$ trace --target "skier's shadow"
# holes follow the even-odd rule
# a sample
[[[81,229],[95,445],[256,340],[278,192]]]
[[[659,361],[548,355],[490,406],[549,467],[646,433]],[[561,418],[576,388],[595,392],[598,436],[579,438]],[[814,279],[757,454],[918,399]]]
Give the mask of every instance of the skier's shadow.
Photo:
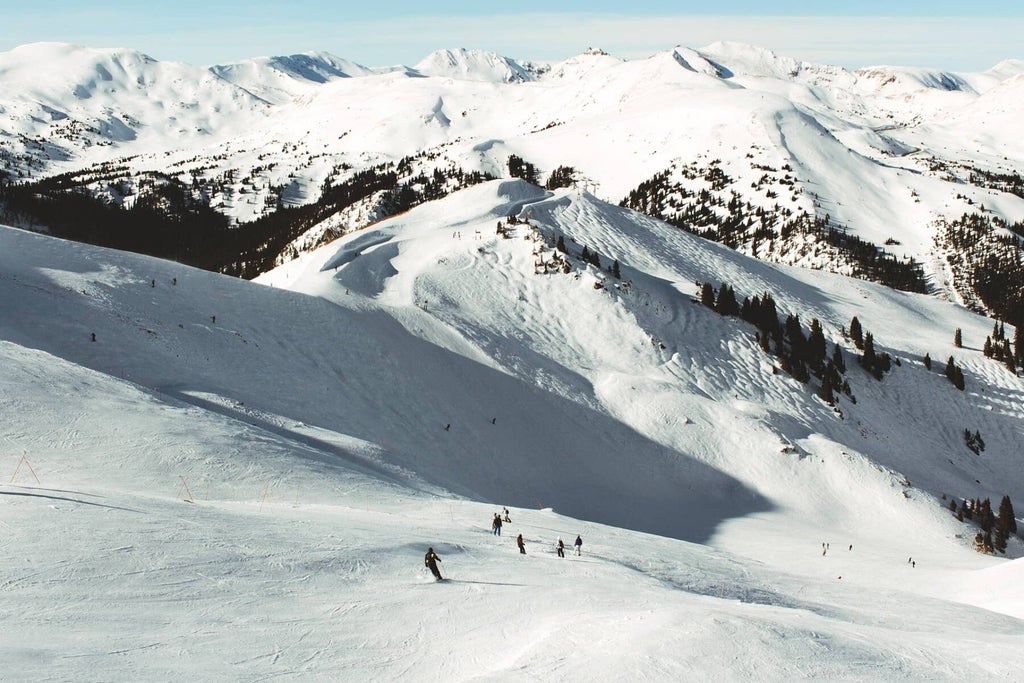
[[[486,585],[520,587],[526,587],[526,584],[480,581],[466,580],[452,579],[444,579],[444,582],[450,583],[473,584]]]

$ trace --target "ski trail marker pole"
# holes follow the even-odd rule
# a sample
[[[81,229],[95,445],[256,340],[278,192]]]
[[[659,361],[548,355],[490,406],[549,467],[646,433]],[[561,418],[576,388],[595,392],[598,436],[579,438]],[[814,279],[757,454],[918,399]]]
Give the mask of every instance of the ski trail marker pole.
[[[24,463],[32,474],[38,484],[41,485],[41,482],[35,472],[27,458],[27,454],[24,450],[22,456],[10,480],[10,484],[14,482],[15,478],[20,470],[21,465]]]

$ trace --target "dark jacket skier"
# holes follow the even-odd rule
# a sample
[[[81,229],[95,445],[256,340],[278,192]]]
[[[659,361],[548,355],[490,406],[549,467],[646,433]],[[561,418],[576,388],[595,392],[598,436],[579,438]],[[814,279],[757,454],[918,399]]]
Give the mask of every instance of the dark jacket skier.
[[[499,536],[501,535],[502,521],[498,513],[495,513],[492,522],[492,533]]]
[[[564,544],[561,538],[558,537],[556,545],[556,551],[558,556],[564,558]]]
[[[582,540],[580,535],[578,535],[574,543],[575,548],[574,553],[576,555],[581,555]]]
[[[435,553],[431,546],[427,552],[424,560],[425,564],[430,570],[437,580],[442,580],[442,577],[436,563],[442,559]]]
[[[519,534],[516,539],[517,545],[521,554],[526,554],[524,543],[522,535],[523,534]]]

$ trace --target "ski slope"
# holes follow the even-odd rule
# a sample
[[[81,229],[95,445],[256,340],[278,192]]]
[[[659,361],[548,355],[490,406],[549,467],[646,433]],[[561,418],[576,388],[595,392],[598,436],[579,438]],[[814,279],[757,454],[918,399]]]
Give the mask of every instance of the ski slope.
[[[1016,462],[1021,426],[1021,381],[978,350],[992,323],[953,304],[819,272],[765,264],[576,191],[544,192],[519,181],[494,181],[422,206],[316,250],[252,282],[6,228],[0,229],[0,544],[3,677],[10,680],[134,680],[152,678],[343,680],[767,679],[950,680],[972,676],[1011,681],[1022,667],[1021,541],[1013,539],[1007,558],[980,555],[970,548],[975,528],[951,517],[941,496],[1024,499]],[[821,319],[828,339],[844,343],[856,404],[840,399],[841,416],[785,374],[775,374],[748,326],[695,304],[698,281],[730,282],[741,296],[772,290],[781,311]],[[879,383],[858,368],[839,331],[854,314],[901,363]],[[574,259],[570,274],[534,272],[558,236],[621,264],[622,281]],[[938,372],[951,353],[965,369],[967,392],[957,392]],[[435,584],[421,563],[428,545],[440,553],[445,583]],[[962,444],[963,427],[981,430],[988,448],[978,457]],[[570,546],[577,533],[584,539],[582,557],[555,557],[558,536]],[[512,511],[501,538],[491,535],[488,520],[504,505]],[[962,328],[966,349],[951,345],[955,327]],[[928,372],[919,361],[927,351],[939,367]],[[518,215],[503,239],[495,225]],[[527,555],[514,549],[518,532],[525,536]]]

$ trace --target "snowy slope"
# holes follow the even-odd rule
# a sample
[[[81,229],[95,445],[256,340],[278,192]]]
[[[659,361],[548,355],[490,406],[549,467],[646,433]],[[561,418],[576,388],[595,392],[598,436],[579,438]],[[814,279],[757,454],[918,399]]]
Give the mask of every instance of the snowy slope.
[[[916,258],[941,294],[949,295],[935,242],[938,224],[984,206],[987,214],[1013,223],[1024,219],[1024,198],[972,181],[973,171],[1014,174],[1024,162],[1023,133],[1016,114],[1022,97],[1020,65],[1010,60],[978,75],[896,67],[855,70],[800,62],[748,44],[716,43],[696,50],[681,46],[631,61],[591,49],[540,71],[485,50],[438,50],[412,68],[372,70],[323,53],[257,59],[207,69],[157,62],[137,53],[48,44],[24,46],[0,56],[0,160],[14,178],[93,170],[97,180],[83,180],[92,191],[115,202],[130,202],[139,188],[137,174],[169,174],[188,186],[201,185],[196,197],[239,222],[254,220],[276,208],[316,201],[326,180],[340,181],[374,165],[413,158],[418,173],[457,168],[508,177],[508,158],[515,153],[536,166],[542,182],[558,166],[572,166],[577,184],[613,204],[653,176],[691,165],[699,175],[715,165],[729,180],[718,192],[723,202],[735,193],[743,202],[766,210],[828,216],[856,236],[886,248],[898,258]],[[781,249],[761,254],[766,259],[843,272],[843,265],[829,260],[786,256]],[[360,227],[378,218],[370,205],[337,222],[337,229]],[[767,168],[779,172],[770,187],[760,185]],[[319,242],[319,233],[292,245],[299,250]]]
[[[979,555],[970,548],[974,526],[955,522],[940,496],[1024,497],[1016,463],[1021,422],[1022,382],[976,350],[991,323],[951,304],[822,273],[765,264],[574,190],[547,194],[525,183],[496,181],[433,202],[322,247],[250,283],[151,259],[0,229],[0,441],[14,481],[0,486],[5,551],[0,556],[3,661],[13,680],[82,678],[102,669],[104,680],[163,679],[184,670],[202,678],[400,679],[725,678],[950,679],[968,677],[1010,678],[1023,666],[1019,561]],[[837,329],[855,315],[901,363],[880,382],[851,366],[856,405],[841,399],[842,417],[773,366],[754,341],[752,328],[694,304],[695,281],[729,281],[741,295],[771,290],[783,310],[820,318],[829,338],[847,346]],[[622,281],[573,259],[571,273],[536,274],[537,259],[551,259],[556,236],[621,262]],[[964,394],[919,363],[925,351],[938,361],[955,353],[969,379]],[[449,584],[428,582],[419,559],[429,545],[439,552]],[[583,557],[556,558],[552,543],[583,536]],[[961,431],[978,428],[989,446],[980,457],[965,450]],[[487,521],[504,504],[514,519],[496,539]],[[952,328],[962,327],[966,349],[952,348]],[[528,222],[495,234],[511,213]],[[527,556],[516,553],[510,536],[526,539]]]
[[[192,140],[204,145],[214,133],[229,134],[266,111],[268,103],[198,66],[160,61],[128,49],[96,49],[56,43],[35,43],[0,54],[0,80],[4,88],[2,136],[15,152],[34,158],[59,162],[73,160],[78,167],[110,158],[121,149],[166,151],[173,147],[173,140]]]
[[[371,75],[373,71],[356,63],[322,52],[309,52],[288,56],[254,58],[231,64],[211,66],[209,70],[218,76],[269,102],[282,104],[298,97],[311,94],[317,86],[336,79]]]

